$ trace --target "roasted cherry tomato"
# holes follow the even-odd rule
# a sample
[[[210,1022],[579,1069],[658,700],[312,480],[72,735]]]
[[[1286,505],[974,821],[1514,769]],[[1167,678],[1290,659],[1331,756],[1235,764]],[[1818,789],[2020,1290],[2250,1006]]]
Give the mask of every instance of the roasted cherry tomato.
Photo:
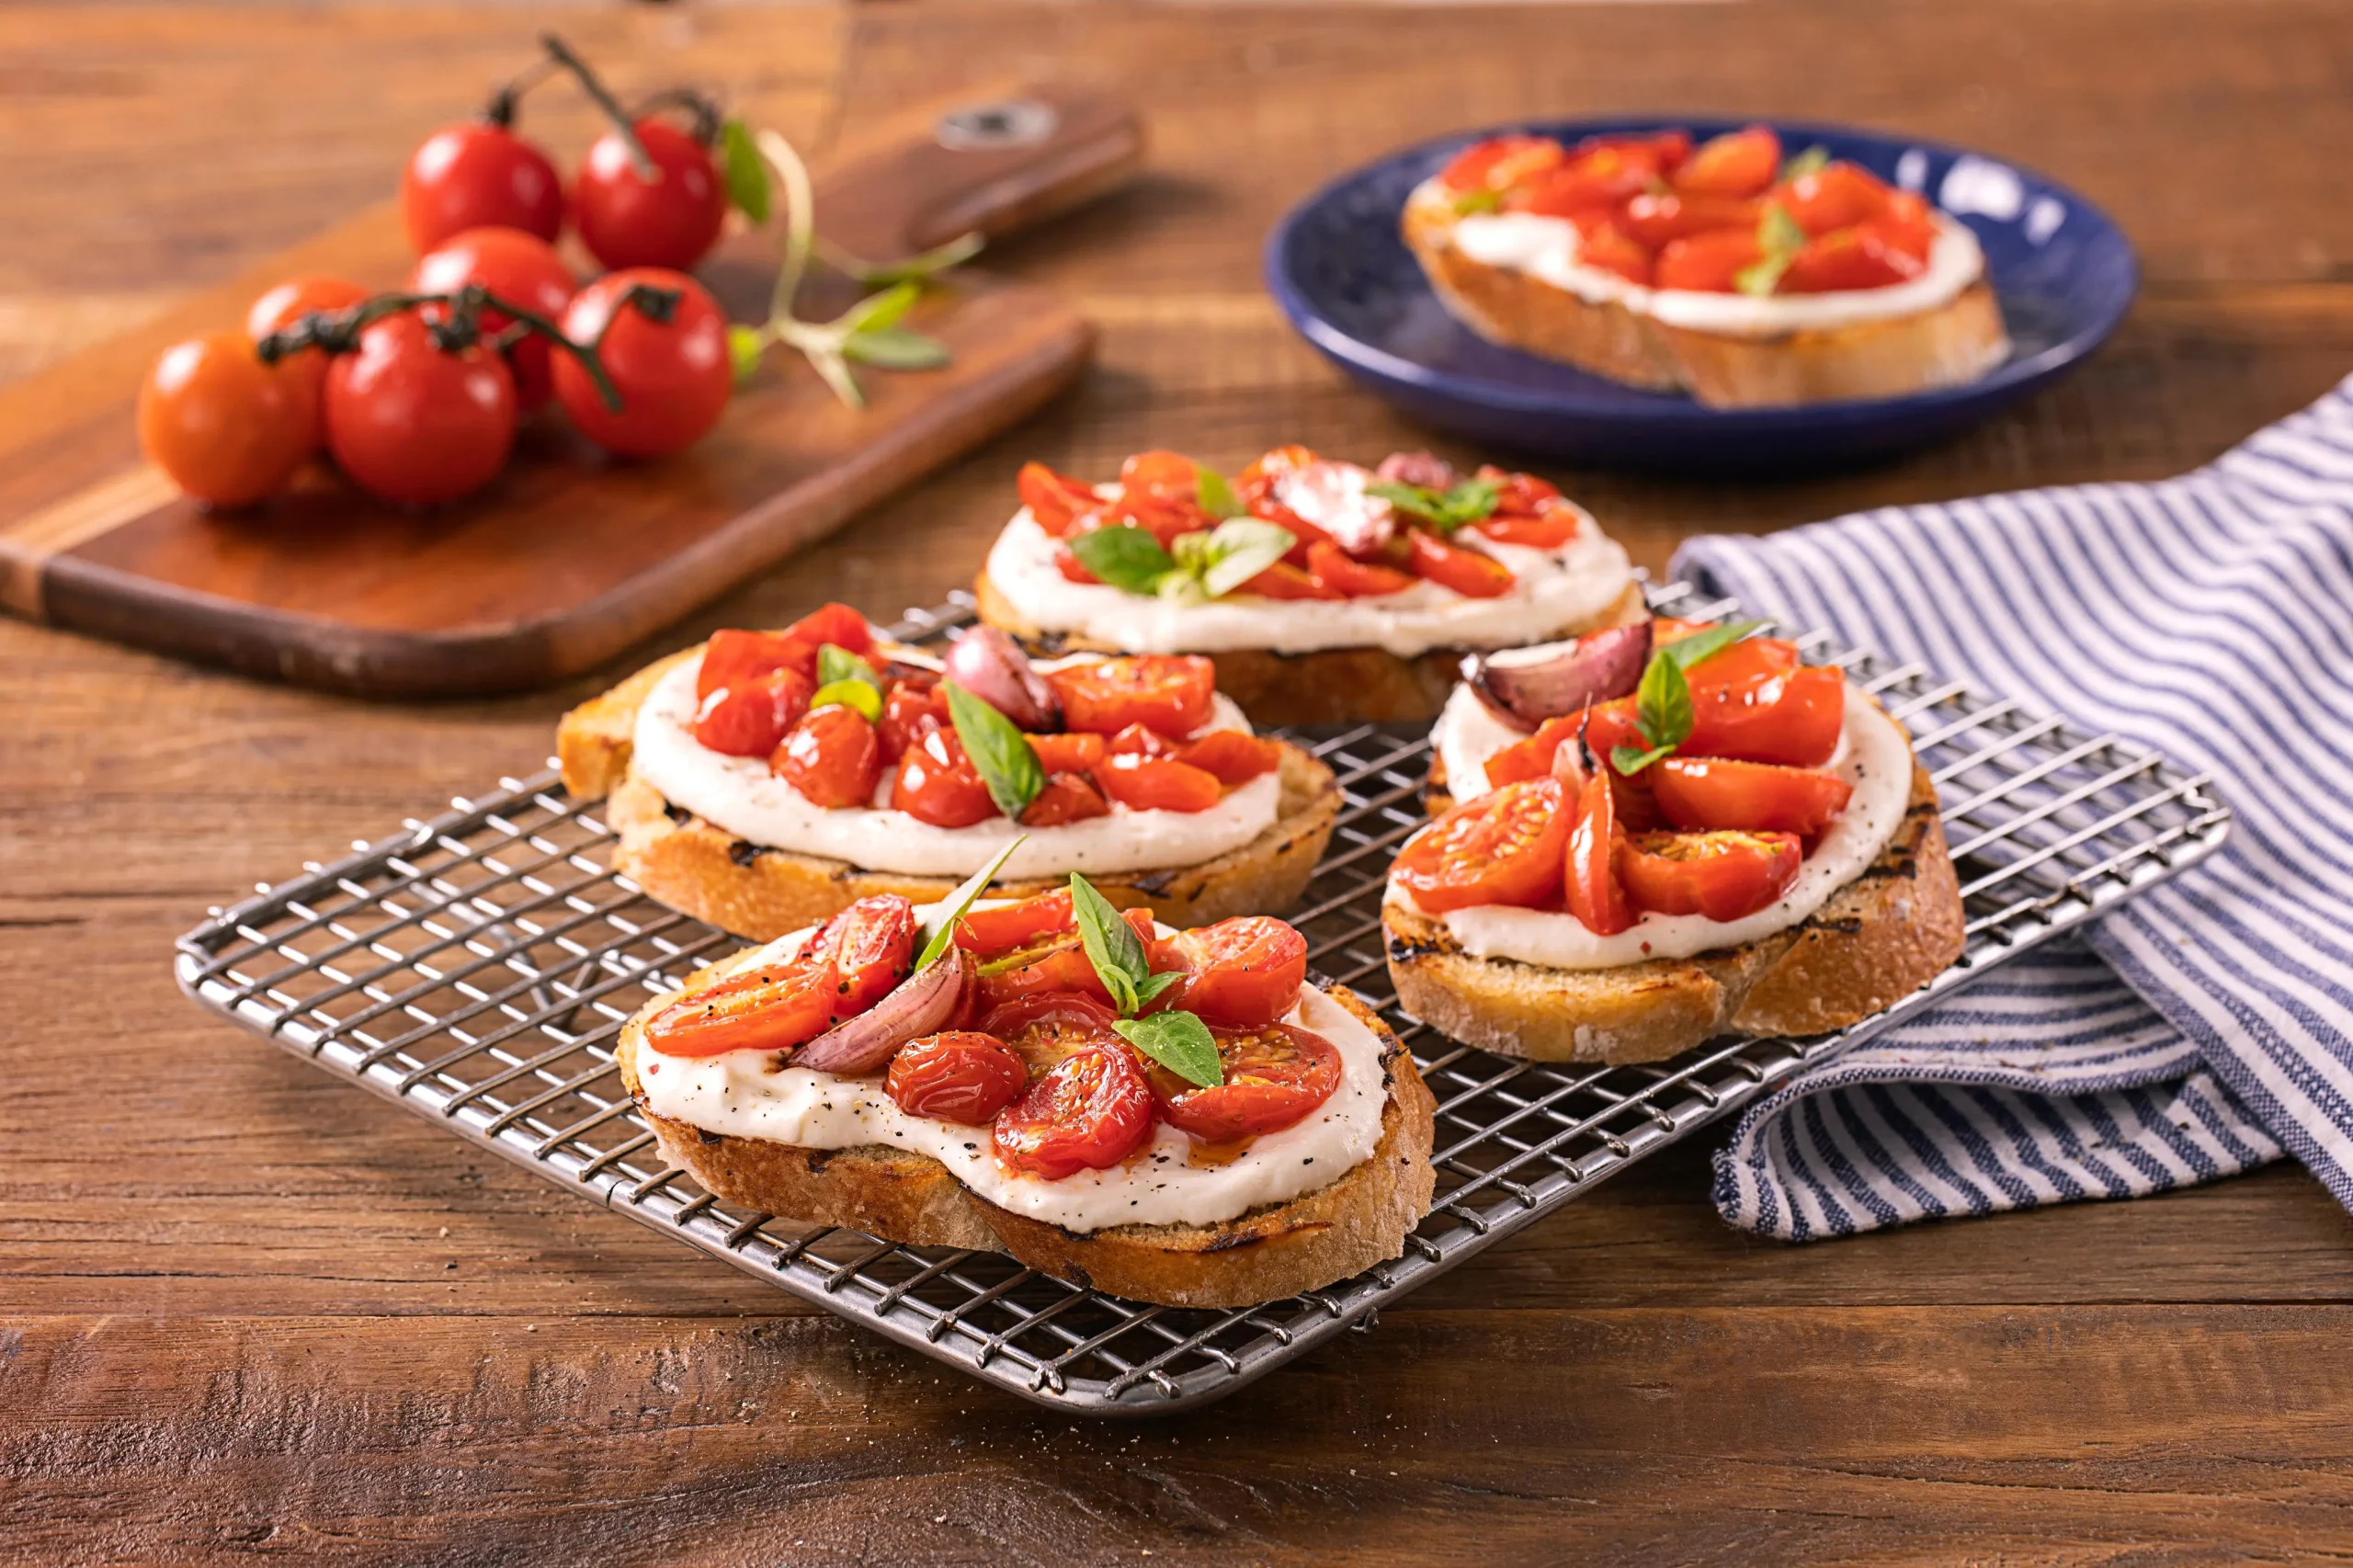
[[[1127,756],[1158,758],[1174,758],[1182,748],[1179,744],[1142,723],[1131,723],[1109,737],[1104,748],[1103,757]]]
[[[1781,163],[1781,151],[1778,136],[1768,127],[1753,126],[1702,142],[1675,171],[1669,182],[1678,193],[1734,198],[1758,196],[1774,183]]]
[[[1497,500],[1493,516],[1533,516],[1563,500],[1561,491],[1556,486],[1531,474],[1509,472],[1490,464],[1482,464],[1475,477],[1497,485]]]
[[[1659,255],[1654,275],[1655,286],[1662,290],[1710,292],[1735,292],[1739,274],[1762,259],[1764,253],[1753,230],[1715,230],[1690,235],[1668,244]]]
[[[1308,946],[1303,936],[1281,919],[1249,915],[1180,933],[1170,941],[1188,975],[1183,1006],[1211,1022],[1247,1027],[1270,1022],[1294,1007],[1305,976]]]
[[[1102,735],[1085,733],[1033,733],[1026,736],[1042,768],[1050,774],[1060,772],[1087,773],[1101,763],[1107,754],[1107,741]]]
[[[1470,598],[1494,598],[1509,593],[1517,581],[1510,570],[1490,556],[1441,540],[1425,530],[1415,528],[1406,531],[1411,565],[1416,574]]]
[[[1044,787],[1023,812],[1019,820],[1025,827],[1051,827],[1108,815],[1111,811],[1103,792],[1085,773],[1064,771],[1050,773]]]
[[[1761,204],[1754,199],[1663,191],[1638,195],[1630,199],[1617,222],[1637,241],[1655,252],[1678,240],[1706,232],[1732,229],[1754,235],[1761,215]]]
[[[453,293],[469,284],[479,284],[499,297],[558,324],[577,290],[577,281],[546,239],[514,228],[483,228],[462,232],[441,243],[417,261],[409,279],[412,291],[426,293]],[[530,332],[504,351],[516,381],[518,407],[527,414],[547,403],[553,391],[550,342],[542,335]],[[506,312],[486,308],[480,318],[484,331],[495,333],[513,321]]]
[[[918,926],[911,902],[900,894],[881,894],[861,898],[828,920],[802,949],[809,960],[828,962],[837,976],[837,989],[833,1012],[835,1018],[854,1017],[874,1006],[909,974]]]
[[[1648,287],[1654,282],[1655,266],[1654,253],[1622,228],[1609,213],[1589,211],[1577,213],[1572,221],[1581,235],[1576,257],[1584,264],[1617,275],[1637,285]]]
[[[1810,237],[1853,226],[1885,211],[1892,193],[1888,185],[1858,165],[1843,161],[1836,161],[1792,179],[1775,191],[1772,198]]]
[[[1030,1084],[1019,1098],[997,1114],[992,1137],[998,1158],[1011,1169],[1051,1181],[1085,1169],[1108,1167],[1120,1163],[1150,1136],[1154,1117],[1154,1097],[1128,1051],[1097,1045],[1075,1052]]]
[[[1312,580],[1332,596],[1348,598],[1376,597],[1402,592],[1413,586],[1415,579],[1409,574],[1384,565],[1356,561],[1330,540],[1318,540],[1309,546],[1306,569]]]
[[[369,291],[343,278],[313,274],[287,280],[270,289],[255,301],[246,317],[246,331],[256,341],[278,330],[291,326],[308,312],[341,311],[369,298]],[[329,358],[324,349],[313,347],[278,359],[278,365],[306,385],[314,429],[314,443],[324,438],[324,417],[321,403]]]
[[[1024,1060],[1032,1076],[1040,1075],[1077,1050],[1092,1046],[1121,1047],[1121,1039],[1112,1028],[1118,1015],[1103,1001],[1073,993],[1040,992],[1029,994],[986,1008],[981,1015],[981,1030],[1009,1044]]]
[[[896,767],[914,745],[926,733],[950,726],[945,698],[935,682],[892,680],[887,683],[882,717],[878,728],[882,760],[886,766]]]
[[[1195,655],[1131,655],[1066,666],[1045,676],[1059,698],[1067,729],[1111,735],[1135,722],[1174,738],[1188,736],[1207,724],[1212,716],[1216,669],[1209,659]]]
[[[315,444],[319,418],[315,372],[308,366],[261,364],[252,337],[231,329],[176,344],[160,355],[140,388],[136,418],[139,440],[144,454],[187,494],[210,506],[233,506],[249,505],[280,489]]]
[[[1884,210],[1866,224],[1893,247],[1925,263],[1928,258],[1938,233],[1938,224],[1925,198],[1915,192],[1897,190],[1889,192]]]
[[[1001,1040],[979,1031],[953,1031],[911,1040],[892,1058],[885,1082],[886,1092],[907,1114],[975,1127],[986,1125],[1021,1093],[1029,1076],[1023,1059]]]
[[[1564,846],[1569,830],[1560,786],[1550,778],[1510,785],[1456,805],[1414,835],[1397,856],[1392,873],[1422,909],[1434,915],[1484,903],[1532,907],[1545,903],[1560,888]]]
[[[504,126],[471,122],[438,131],[417,148],[404,171],[401,193],[403,216],[412,247],[422,255],[463,231],[490,226],[515,228],[552,243],[561,232],[565,207],[563,186],[551,161],[539,148]]]
[[[1075,928],[1072,894],[1065,887],[1012,903],[971,910],[960,920],[954,941],[981,960],[996,957],[1049,937],[1073,932]]]
[[[1793,833],[1807,837],[1820,833],[1846,808],[1852,792],[1851,784],[1831,773],[1758,763],[1678,756],[1665,758],[1652,769],[1654,793],[1665,820],[1677,829]]]
[[[417,506],[450,501],[479,488],[498,473],[511,448],[518,414],[513,379],[505,362],[485,344],[449,352],[435,344],[432,327],[414,311],[380,318],[361,332],[358,352],[335,358],[326,376],[324,402],[327,447],[338,467],[359,486],[388,501]]]
[[[929,824],[946,827],[967,826],[998,814],[997,807],[953,728],[939,728],[927,733],[911,744],[898,764],[889,804]]]
[[[608,130],[592,144],[574,187],[574,222],[584,245],[608,269],[656,267],[685,271],[700,261],[719,236],[726,208],[725,191],[710,150],[694,137],[664,121],[647,117],[634,122],[635,132],[656,173],[651,179],[640,173],[618,131]]]
[[[1042,994],[1067,993],[1108,1004],[1109,997],[1074,930],[1042,937],[1034,943],[990,958],[981,967],[977,1009],[983,1015],[1016,999]],[[1151,953],[1158,947],[1156,929],[1149,909],[1129,909],[1121,914]]]
[[[1279,767],[1283,752],[1279,743],[1236,730],[1212,731],[1181,749],[1177,759],[1211,774],[1226,786],[1238,786]]]
[[[836,601],[821,607],[779,632],[729,629],[716,631],[705,645],[696,689],[699,700],[719,687],[779,668],[790,668],[815,684],[820,649],[828,642],[862,656],[873,651],[871,630],[858,611]]]
[[[1289,1024],[1268,1023],[1243,1028],[1213,1027],[1223,1082],[1214,1086],[1195,1085],[1163,1068],[1148,1068],[1146,1075],[1166,1121],[1206,1142],[1222,1143],[1279,1131],[1303,1119],[1329,1099],[1341,1082],[1343,1064],[1339,1051],[1322,1036]]]
[[[728,978],[671,1005],[648,1021],[644,1032],[647,1044],[656,1051],[674,1056],[706,1057],[735,1050],[791,1051],[824,1032],[833,1021],[840,981],[832,964],[821,957],[763,966]]]
[[[1919,276],[1926,268],[1925,257],[1910,254],[1891,242],[1876,223],[1868,223],[1832,232],[1808,241],[1793,258],[1778,284],[1780,293],[1805,294],[1881,288]]]
[[[1778,639],[1750,639],[1705,660],[1686,673],[1693,699],[1694,726],[1679,750],[1686,756],[1716,757],[1809,767],[1824,766],[1834,753],[1845,719],[1844,675],[1836,668],[1798,666],[1796,647]]]
[[[826,809],[871,806],[882,767],[876,727],[853,708],[836,704],[809,710],[795,722],[771,757],[771,770],[813,803]]]
[[[1172,548],[1176,537],[1211,526],[1212,521],[1198,504],[1199,465],[1185,455],[1166,450],[1152,450],[1131,456],[1123,462],[1120,476],[1120,494],[1113,508],[1120,519],[1152,532],[1164,548]]]
[[[1625,930],[1634,925],[1635,915],[1616,873],[1615,854],[1620,838],[1616,824],[1613,796],[1608,778],[1597,774],[1587,781],[1576,802],[1577,822],[1568,834],[1563,871],[1567,910],[1593,932],[1603,937]]]
[[[1441,183],[1459,192],[1482,189],[1503,190],[1566,162],[1567,152],[1556,140],[1527,135],[1507,135],[1475,143],[1458,153],[1441,175]]]
[[[1096,780],[1107,799],[1135,811],[1160,809],[1190,813],[1215,807],[1222,796],[1222,788],[1215,775],[1183,762],[1127,754],[1111,756],[1095,773]]]
[[[1563,218],[1610,208],[1646,189],[1661,174],[1657,150],[1636,144],[1604,144],[1575,152],[1562,165],[1525,178],[1515,187],[1506,204],[1512,210]]]
[[[563,332],[575,343],[595,346],[622,402],[620,410],[608,409],[585,367],[571,354],[557,355],[552,365],[555,393],[574,425],[597,444],[626,457],[651,458],[675,453],[693,444],[719,423],[734,382],[724,314],[702,286],[682,273],[646,267],[608,273],[583,289],[563,316]],[[664,320],[655,320],[638,305],[621,303],[638,284],[676,292],[679,297]]]
[[[697,741],[707,749],[729,756],[771,758],[807,710],[813,687],[809,679],[790,668],[781,668],[741,679],[710,694],[701,704],[692,729]]]
[[[1493,515],[1471,526],[1477,534],[1500,542],[1543,550],[1562,550],[1577,538],[1583,528],[1584,517],[1576,507],[1564,504],[1555,504],[1536,514]]]
[[[1800,870],[1803,852],[1796,835],[1782,833],[1706,832],[1638,834],[1620,843],[1616,854],[1616,869],[1634,907],[1666,915],[1699,915],[1715,921],[1733,921],[1769,906],[1785,893]]]
[[[1336,600],[1345,598],[1346,595],[1313,577],[1304,568],[1280,561],[1245,582],[1234,592],[1279,600]]]
[[[1016,478],[1018,496],[1039,525],[1051,537],[1061,538],[1070,533],[1080,515],[1097,512],[1106,505],[1085,482],[1061,473],[1040,462],[1026,462]]]
[[[1559,775],[1561,752],[1577,753],[1577,735],[1585,722],[1583,712],[1544,720],[1532,735],[1502,747],[1486,759],[1483,767],[1489,789]],[[1579,787],[1584,782],[1581,763],[1577,770]]]

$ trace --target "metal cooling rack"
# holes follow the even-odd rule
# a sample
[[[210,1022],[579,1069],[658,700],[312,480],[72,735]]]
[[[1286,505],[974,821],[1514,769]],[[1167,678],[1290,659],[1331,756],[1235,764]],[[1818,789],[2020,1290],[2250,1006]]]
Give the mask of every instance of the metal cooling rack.
[[[1802,639],[1813,661],[1839,663],[1909,728],[1938,786],[1968,911],[1966,952],[1948,972],[1877,1019],[1828,1038],[1728,1044],[1656,1066],[1611,1068],[1516,1062],[1456,1046],[1395,1011],[1379,931],[1380,893],[1393,848],[1420,823],[1426,739],[1371,725],[1298,737],[1336,770],[1347,801],[1331,846],[1293,920],[1309,936],[1313,965],[1385,1009],[1438,1097],[1438,1202],[1400,1258],[1328,1289],[1234,1312],[1144,1306],[1068,1287],[994,1255],[924,1249],[731,1210],[666,1164],[619,1085],[610,1049],[620,1025],[645,999],[740,945],[722,932],[654,903],[605,867],[610,835],[590,804],[571,801],[551,771],[501,786],[222,911],[178,942],[177,977],[201,1004],[507,1159],[901,1343],[1042,1404],[1097,1415],[1174,1412],[1218,1399],[1349,1327],[1370,1327],[1379,1308],[1863,1036],[1938,1003],[1992,965],[2081,923],[2214,849],[2228,818],[2205,781],[2114,735],[2095,735],[1817,636]],[[1661,612],[1712,619],[1734,609],[1675,585],[1651,593]],[[910,616],[902,640],[935,639],[971,615],[963,603]]]

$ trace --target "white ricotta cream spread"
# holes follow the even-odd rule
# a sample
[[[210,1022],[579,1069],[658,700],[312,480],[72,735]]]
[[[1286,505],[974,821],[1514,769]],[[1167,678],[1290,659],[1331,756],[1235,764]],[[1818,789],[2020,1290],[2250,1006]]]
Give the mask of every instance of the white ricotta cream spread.
[[[983,1199],[1013,1212],[1081,1233],[1130,1223],[1211,1223],[1320,1189],[1370,1156],[1378,1144],[1386,1096],[1379,1040],[1361,1021],[1322,993],[1306,986],[1284,1020],[1324,1037],[1339,1051],[1343,1064],[1341,1082],[1328,1101],[1296,1125],[1259,1137],[1225,1163],[1194,1165],[1188,1134],[1158,1121],[1150,1141],[1122,1165],[1050,1180],[1008,1170],[994,1155],[989,1129],[910,1116],[889,1097],[881,1076],[858,1078],[772,1064],[774,1052],[739,1051],[705,1058],[672,1057],[642,1046],[637,1056],[640,1086],[652,1111],[710,1131],[819,1150],[879,1145],[930,1155]],[[809,934],[801,931],[739,961],[746,965],[795,951]]]
[[[1784,897],[1768,907],[1733,922],[1646,912],[1625,932],[1601,937],[1568,913],[1484,904],[1450,912],[1440,917],[1452,937],[1475,957],[1512,960],[1563,970],[1601,970],[1654,959],[1677,959],[1754,941],[1802,921],[1876,860],[1902,822],[1909,798],[1913,763],[1904,731],[1867,696],[1850,685],[1847,689],[1844,732],[1833,767],[1854,789],[1847,807],[1825,831]],[[1410,907],[1410,896],[1392,881],[1386,898]],[[1466,767],[1484,757],[1465,744]],[[1453,784],[1455,762],[1449,758],[1449,783]]]
[[[1279,774],[1271,771],[1226,792],[1215,807],[1198,812],[1131,809],[1114,802],[1108,815],[1050,827],[1026,829],[1002,815],[954,829],[927,824],[888,805],[894,768],[884,767],[872,807],[822,808],[769,771],[767,758],[724,756],[701,745],[693,736],[699,655],[667,672],[641,706],[633,735],[633,769],[669,801],[755,845],[842,860],[866,869],[917,875],[965,877],[979,869],[1017,835],[1028,834],[1001,873],[1009,878],[1125,872],[1196,865],[1247,845],[1277,820],[1280,803]],[[1211,729],[1251,729],[1239,709],[1222,695],[1217,697]],[[1038,664],[1045,671],[1099,657],[1090,654]],[[893,650],[891,655],[913,663],[904,650]]]
[[[1427,580],[1392,595],[1345,600],[1277,600],[1238,594],[1199,604],[1131,594],[1105,585],[1070,583],[1055,566],[1056,543],[1024,507],[1001,533],[987,560],[986,575],[1025,623],[1136,653],[1206,653],[1258,648],[1295,653],[1335,648],[1372,646],[1406,658],[1438,648],[1495,648],[1541,641],[1588,626],[1622,596],[1633,574],[1625,551],[1587,517],[1574,539],[1556,551],[1482,540],[1478,546],[1515,574],[1512,591],[1495,598],[1469,598]]]
[[[1566,219],[1523,212],[1474,213],[1452,221],[1443,231],[1447,243],[1471,261],[1522,272],[1592,303],[1615,302],[1674,326],[1737,337],[1760,338],[1915,314],[1948,303],[1984,274],[1984,254],[1972,230],[1943,212],[1931,212],[1938,232],[1925,269],[1915,278],[1877,289],[1757,297],[1740,293],[1650,289],[1578,260],[1579,233]],[[1433,180],[1418,188],[1411,199],[1451,210],[1448,198]]]

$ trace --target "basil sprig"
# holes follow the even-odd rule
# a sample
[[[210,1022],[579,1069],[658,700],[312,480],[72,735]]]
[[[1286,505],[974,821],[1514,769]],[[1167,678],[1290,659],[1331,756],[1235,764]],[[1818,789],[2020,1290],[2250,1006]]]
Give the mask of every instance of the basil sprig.
[[[1214,1037],[1197,1015],[1176,1009],[1137,1017],[1139,1010],[1184,978],[1175,971],[1151,972],[1147,949],[1132,927],[1081,873],[1072,872],[1069,886],[1083,948],[1120,1015],[1113,1028],[1145,1054],[1194,1085],[1211,1087],[1222,1084],[1222,1071]]]
[[[1636,691],[1636,718],[1647,750],[1621,744],[1612,748],[1609,762],[1621,776],[1631,777],[1672,753],[1688,739],[1695,722],[1695,709],[1685,672],[1765,625],[1760,619],[1721,624],[1655,648],[1647,665]]]
[[[1032,746],[1017,727],[995,708],[951,680],[942,680],[941,688],[945,692],[952,725],[998,810],[1016,821],[1044,788],[1047,778]]]
[[[1767,206],[1759,220],[1756,237],[1762,255],[1758,260],[1740,269],[1734,276],[1734,287],[1739,292],[1755,297],[1770,296],[1805,243],[1808,236],[1784,207],[1776,202]]]
[[[1236,516],[1211,528],[1178,536],[1174,555],[1148,530],[1132,525],[1098,528],[1074,536],[1067,541],[1081,563],[1100,581],[1130,593],[1193,599],[1222,598],[1282,559],[1297,541],[1290,529],[1255,518]]]
[[[1376,480],[1365,484],[1365,493],[1388,501],[1398,510],[1410,515],[1441,534],[1450,534],[1465,525],[1482,520],[1493,513],[1501,496],[1501,487],[1495,480],[1475,478],[1460,482],[1443,492],[1408,483]]]
[[[953,933],[958,924],[1028,835],[1017,835],[994,858],[956,889],[926,924],[926,940],[910,973],[920,972],[943,955],[953,939]]]
[[[828,642],[820,646],[817,661],[817,676],[822,687],[847,681],[858,681],[880,691],[881,684],[879,675],[864,658],[838,645]]]

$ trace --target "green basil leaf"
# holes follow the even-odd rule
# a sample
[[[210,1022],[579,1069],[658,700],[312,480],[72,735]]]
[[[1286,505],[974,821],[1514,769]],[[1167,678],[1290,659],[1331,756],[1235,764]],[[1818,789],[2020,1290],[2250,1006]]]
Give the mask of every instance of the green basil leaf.
[[[881,696],[878,687],[867,681],[857,679],[842,679],[829,682],[820,687],[812,697],[810,707],[813,710],[837,705],[850,707],[870,722],[879,723],[882,709]]]
[[[1083,566],[1104,583],[1131,593],[1147,594],[1154,592],[1163,575],[1175,568],[1176,562],[1149,530],[1131,526],[1120,526],[1074,534],[1066,541]]]
[[[1501,487],[1500,483],[1489,479],[1475,478],[1459,483],[1447,493],[1441,503],[1453,526],[1458,527],[1483,519],[1493,513],[1500,500]]]
[[[1609,758],[1612,766],[1620,776],[1631,777],[1671,754],[1675,748],[1669,745],[1662,745],[1647,750],[1638,750],[1633,747],[1621,744],[1612,748]]]
[[[1245,517],[1247,509],[1223,476],[1207,466],[1197,464],[1197,501],[1213,517],[1222,520]]]
[[[1018,846],[1026,841],[1027,834],[1015,836],[994,858],[956,889],[926,925],[926,939],[913,969],[917,973],[939,958],[952,940],[954,928]]]
[[[948,701],[952,725],[999,811],[1016,821],[1046,785],[1045,772],[1025,735],[1000,711],[951,679],[940,683]]]
[[[727,330],[727,340],[735,382],[739,385],[748,381],[756,373],[768,344],[767,337],[758,328],[742,324],[731,324]]]
[[[1169,988],[1186,979],[1186,975],[1179,971],[1164,971],[1151,974],[1144,982],[1136,987],[1140,1008],[1156,998]]]
[[[1074,915],[1084,948],[1091,963],[1122,1015],[1132,1015],[1140,1004],[1139,988],[1151,978],[1147,952],[1133,928],[1081,873],[1072,872],[1069,881]]]
[[[1444,492],[1396,482],[1373,480],[1365,485],[1366,494],[1381,498],[1442,533],[1449,534],[1468,523],[1478,521],[1491,514],[1499,501],[1502,487],[1495,481],[1476,478],[1460,482]]]
[[[1637,689],[1637,718],[1645,740],[1654,748],[1671,749],[1688,738],[1695,718],[1691,695],[1681,665],[1665,648],[1652,654]]]
[[[1204,564],[1199,570],[1201,585],[1209,597],[1220,597],[1232,592],[1282,559],[1296,545],[1296,536],[1287,528],[1254,518],[1235,518],[1221,524],[1207,536]]]
[[[1485,188],[1479,188],[1457,194],[1452,199],[1453,210],[1459,215],[1493,212],[1501,209],[1505,198],[1501,191]]]
[[[1759,260],[1739,270],[1733,278],[1736,290],[1756,297],[1770,296],[1808,237],[1782,205],[1772,203],[1765,208],[1758,223],[1757,242],[1763,254]]]
[[[1211,551],[1213,531],[1207,529],[1196,529],[1177,536],[1171,541],[1170,551],[1176,568],[1185,573],[1198,575],[1206,570],[1213,559]]]
[[[1659,651],[1686,671],[1766,625],[1760,619],[1720,624],[1661,645]]]
[[[1224,1081],[1215,1039],[1198,1016],[1180,1010],[1172,1010],[1145,1017],[1115,1020],[1112,1027],[1142,1052],[1189,1082],[1199,1086],[1217,1086]]]
[[[722,124],[721,131],[721,157],[723,185],[729,202],[745,212],[755,224],[765,222],[770,212],[770,191],[767,167],[746,126],[739,119],[730,119]]]
[[[1396,481],[1372,480],[1364,484],[1364,494],[1388,501],[1397,509],[1427,521],[1438,522],[1443,505],[1443,497],[1437,492],[1419,486]]]
[[[952,357],[947,347],[937,339],[909,328],[894,327],[877,330],[871,329],[856,332],[842,341],[841,351],[847,358],[888,369],[907,370],[937,369],[951,362]]]
[[[1832,161],[1826,146],[1815,144],[1785,161],[1779,173],[1778,183],[1785,184],[1821,171]]]
[[[880,692],[881,686],[880,676],[869,663],[858,655],[835,644],[824,643],[818,649],[817,674],[821,687],[847,681],[861,682]]]

